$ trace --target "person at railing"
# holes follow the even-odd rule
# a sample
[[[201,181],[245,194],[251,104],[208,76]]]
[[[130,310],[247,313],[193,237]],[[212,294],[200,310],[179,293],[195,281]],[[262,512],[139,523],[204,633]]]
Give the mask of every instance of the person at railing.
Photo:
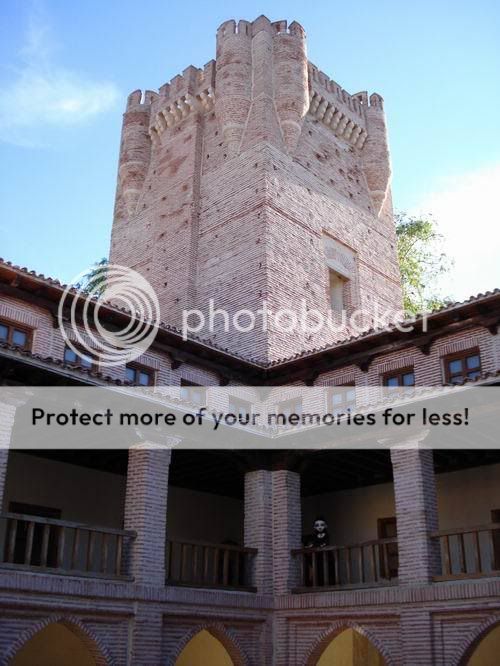
[[[316,552],[311,552],[311,555],[305,555],[305,565],[304,570],[306,586],[321,586],[326,584],[331,585],[335,585],[333,554],[330,550],[321,554],[321,559]],[[327,522],[323,516],[317,516],[313,524],[313,530],[311,534],[307,535],[303,538],[303,545],[307,548],[315,549],[327,548],[330,544],[330,537]],[[325,558],[326,558],[327,576],[324,567]],[[314,576],[313,569],[316,568],[316,576]]]

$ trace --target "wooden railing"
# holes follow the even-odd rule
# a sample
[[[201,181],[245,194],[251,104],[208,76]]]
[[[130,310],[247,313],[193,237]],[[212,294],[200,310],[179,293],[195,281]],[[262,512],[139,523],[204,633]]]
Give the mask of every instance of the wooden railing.
[[[197,541],[169,541],[167,545],[167,584],[198,587],[234,589],[250,591],[256,591],[252,584],[252,569],[253,559],[257,553],[257,549],[225,544],[216,544]]]
[[[300,573],[300,586],[296,591],[309,591],[313,588],[338,587],[356,587],[378,585],[386,585],[397,580],[397,539],[387,538],[345,546],[330,546],[319,548],[304,547],[292,551],[292,555],[299,559]]]
[[[5,568],[26,568],[31,570],[93,577],[114,578],[127,578],[123,563],[125,550],[135,536],[134,532],[70,522],[56,519],[11,513],[1,513],[0,518],[0,544],[4,544],[0,551],[0,567]]]
[[[440,531],[432,534],[431,537],[439,540],[441,555],[442,574],[434,580],[450,580],[466,578],[495,576],[500,575],[500,523],[491,523],[484,525]]]

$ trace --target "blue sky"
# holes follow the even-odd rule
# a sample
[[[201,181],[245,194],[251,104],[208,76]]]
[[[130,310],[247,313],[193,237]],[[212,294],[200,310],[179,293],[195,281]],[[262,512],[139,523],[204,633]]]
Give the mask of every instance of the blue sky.
[[[500,103],[500,6],[496,0],[421,2],[413,3],[389,0],[346,2],[237,2],[175,3],[157,0],[131,1],[3,0],[0,10],[0,257],[67,281],[108,252],[122,111],[127,93],[137,88],[156,89],[190,64],[201,66],[215,56],[215,30],[227,17],[253,19],[264,12],[270,19],[298,20],[307,30],[309,59],[350,92],[377,91],[385,98],[393,163],[393,188],[395,205],[399,210],[434,212],[456,266],[442,286],[445,293],[459,298],[500,285],[500,216],[496,199],[500,183],[500,149],[498,122]]]

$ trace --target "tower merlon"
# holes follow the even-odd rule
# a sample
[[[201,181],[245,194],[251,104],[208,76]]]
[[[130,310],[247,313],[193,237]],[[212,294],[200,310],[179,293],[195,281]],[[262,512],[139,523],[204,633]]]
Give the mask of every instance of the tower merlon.
[[[379,109],[383,111],[384,107],[384,101],[381,95],[377,93],[372,93],[370,96],[369,100],[370,104],[370,107],[374,107]]]
[[[141,89],[137,89],[128,95],[126,107],[126,112],[134,110],[139,111],[148,111],[151,106],[158,97],[158,93],[154,91],[148,90],[142,91]]]

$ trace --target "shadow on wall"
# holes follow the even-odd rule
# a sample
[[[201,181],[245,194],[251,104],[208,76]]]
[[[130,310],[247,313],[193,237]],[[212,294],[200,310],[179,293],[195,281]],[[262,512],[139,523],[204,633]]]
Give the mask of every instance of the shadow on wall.
[[[181,653],[175,663],[175,666],[233,666],[233,661],[220,641],[215,638],[208,630],[203,630],[198,633],[190,640]]]
[[[58,666],[95,666],[96,662],[85,644],[70,630],[60,623],[52,623],[34,635],[18,652],[10,664],[14,666]]]
[[[385,666],[386,663],[383,657],[367,638],[356,631],[352,629],[346,629],[333,639],[324,651],[315,666]]]

